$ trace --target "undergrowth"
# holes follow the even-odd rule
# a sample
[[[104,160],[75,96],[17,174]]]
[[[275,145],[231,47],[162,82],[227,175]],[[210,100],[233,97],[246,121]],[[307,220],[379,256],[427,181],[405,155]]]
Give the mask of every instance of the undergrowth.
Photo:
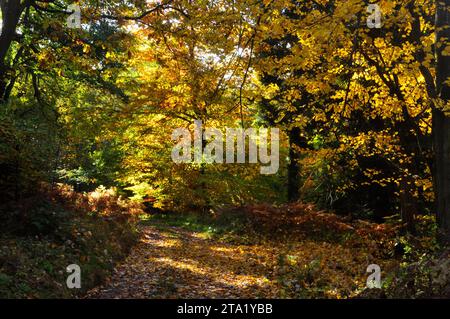
[[[140,211],[139,205],[125,201],[115,195],[114,191],[101,188],[94,192],[83,194],[76,193],[68,186],[61,185],[51,188],[44,185],[35,198],[2,207],[3,229],[0,239],[0,298],[65,298],[80,297],[89,289],[103,282],[118,261],[125,257],[138,238],[138,233],[135,226],[136,216]],[[77,263],[81,269],[81,289],[69,289],[66,284],[67,275],[66,266]]]

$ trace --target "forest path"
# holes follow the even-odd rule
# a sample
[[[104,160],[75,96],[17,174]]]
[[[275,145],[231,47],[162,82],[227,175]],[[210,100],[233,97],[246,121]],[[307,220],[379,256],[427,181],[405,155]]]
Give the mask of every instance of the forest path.
[[[279,291],[273,272],[275,247],[269,248],[265,245],[243,245],[227,243],[207,238],[200,233],[173,226],[141,226],[142,235],[140,241],[132,250],[127,258],[117,266],[109,280],[102,286],[93,289],[87,294],[86,298],[236,298],[252,298],[259,297],[272,298],[277,297]]]

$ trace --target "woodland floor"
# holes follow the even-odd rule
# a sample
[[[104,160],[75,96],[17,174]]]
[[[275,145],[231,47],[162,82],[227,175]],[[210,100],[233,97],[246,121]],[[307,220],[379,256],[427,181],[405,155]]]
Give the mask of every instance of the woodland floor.
[[[226,241],[208,236],[203,232],[172,225],[154,223],[140,226],[142,234],[140,241],[125,260],[117,266],[112,275],[105,284],[88,292],[86,298],[271,298],[309,297],[342,298],[353,296],[364,287],[367,276],[365,272],[370,257],[347,247],[318,241],[304,241],[295,243],[267,242],[243,243]]]
[[[139,243],[125,260],[115,270],[113,275],[104,286],[91,290],[88,294],[88,298],[244,298],[259,297],[276,297],[277,288],[267,277],[271,272],[265,264],[268,256],[260,253],[268,249],[257,245],[245,246],[226,243],[202,237],[200,233],[173,226],[163,229],[153,226],[142,226],[143,235]]]

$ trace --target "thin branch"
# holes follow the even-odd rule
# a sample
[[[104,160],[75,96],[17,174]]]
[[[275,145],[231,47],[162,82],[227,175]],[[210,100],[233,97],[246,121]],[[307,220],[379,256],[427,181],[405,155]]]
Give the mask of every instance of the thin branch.
[[[165,2],[160,4],[159,4],[155,7],[146,11],[145,11],[140,14],[136,16],[117,16],[104,14],[100,16],[101,18],[113,20],[140,20],[154,12],[155,12],[161,9],[165,8],[173,2],[173,0],[169,0]],[[185,13],[179,9],[173,8],[175,7],[169,7],[171,8],[179,12]]]

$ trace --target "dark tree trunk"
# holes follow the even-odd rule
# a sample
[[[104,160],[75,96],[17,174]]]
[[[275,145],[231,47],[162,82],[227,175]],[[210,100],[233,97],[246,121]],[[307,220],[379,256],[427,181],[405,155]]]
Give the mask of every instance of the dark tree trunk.
[[[408,231],[414,234],[415,227],[414,223],[418,210],[419,205],[417,196],[415,196],[415,182],[414,175],[418,176],[423,168],[424,164],[421,157],[422,150],[417,141],[418,137],[412,132],[414,124],[407,115],[404,120],[397,123],[397,128],[399,135],[400,142],[406,154],[415,154],[412,159],[412,163],[405,165],[407,171],[400,173],[403,175],[400,177],[399,190],[400,195],[399,198],[402,222],[406,225]]]
[[[300,153],[298,148],[301,147],[302,141],[300,134],[300,129],[297,127],[293,127],[289,132],[289,153],[288,176],[288,201],[292,202],[297,201],[300,197],[299,191],[300,185],[300,175],[299,177],[300,170],[299,163],[300,157]]]
[[[415,216],[417,213],[417,201],[413,194],[414,190],[414,179],[409,175],[402,177],[400,184],[400,199],[401,213],[402,223],[406,224],[406,228],[410,233],[415,234]]]
[[[441,110],[438,105],[433,111],[433,142],[435,158],[434,167],[434,182],[437,220],[440,228],[446,240],[450,240],[450,117]],[[450,56],[446,56],[442,55],[442,51],[450,42],[450,30],[449,26],[450,16],[450,0],[436,0],[436,20],[435,24],[436,28],[436,59],[437,63],[436,72],[436,90],[437,95],[445,104],[450,100],[450,87],[445,82],[450,76]]]
[[[0,104],[5,102],[6,98],[5,94],[7,90],[8,84],[7,74],[8,64],[6,61],[6,56],[10,47],[16,36],[16,30],[22,13],[24,9],[25,5],[28,1],[24,1],[22,5],[20,0],[0,0],[0,6],[2,13],[2,28],[0,38]]]

